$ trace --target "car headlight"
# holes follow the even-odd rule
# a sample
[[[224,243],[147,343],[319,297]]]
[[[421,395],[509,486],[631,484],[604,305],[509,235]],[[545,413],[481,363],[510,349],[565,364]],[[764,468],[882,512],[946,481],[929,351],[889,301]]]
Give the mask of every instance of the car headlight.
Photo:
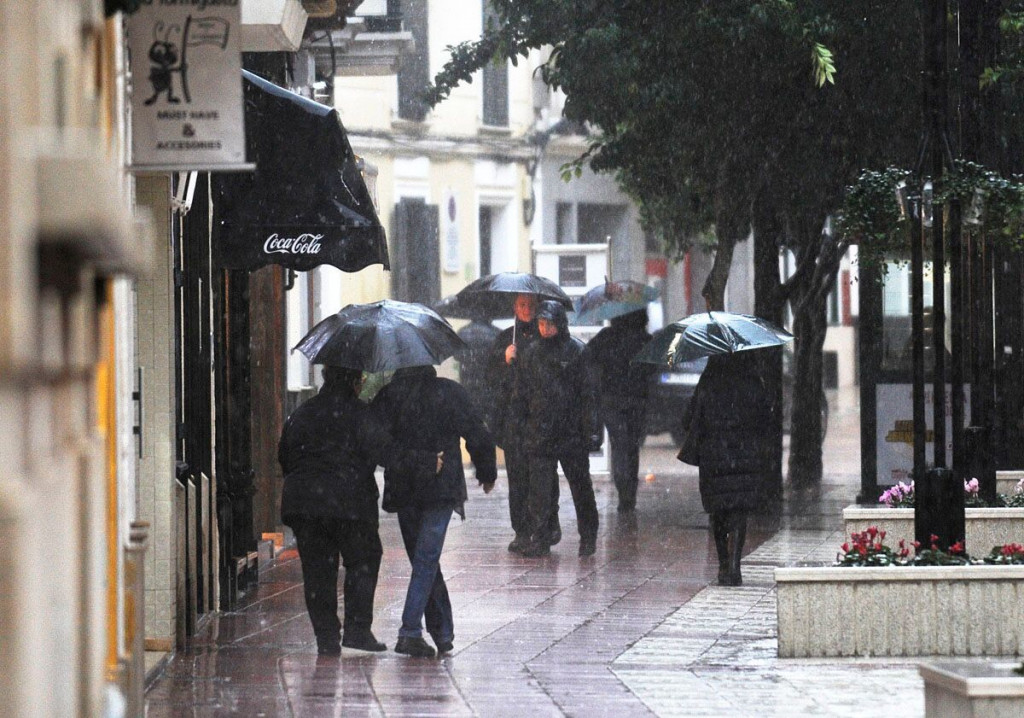
[[[700,376],[699,374],[682,373],[672,372],[661,373],[660,382],[662,384],[679,385],[694,386],[698,383]]]

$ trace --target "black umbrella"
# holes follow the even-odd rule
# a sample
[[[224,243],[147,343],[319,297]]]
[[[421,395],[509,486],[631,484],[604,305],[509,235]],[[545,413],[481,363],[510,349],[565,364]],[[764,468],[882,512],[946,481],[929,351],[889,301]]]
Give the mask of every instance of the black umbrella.
[[[538,300],[552,300],[560,302],[569,310],[573,310],[573,302],[558,285],[550,280],[530,273],[514,272],[503,272],[479,278],[470,283],[455,295],[442,301],[441,312],[447,316],[466,318],[482,317],[493,318],[506,318],[514,315],[513,308],[515,296],[519,294],[529,294],[537,296]]]
[[[352,304],[319,322],[295,347],[307,357],[310,362],[345,367],[370,372],[391,371],[406,367],[438,364],[464,348],[465,344],[445,320],[429,308],[420,304],[386,300],[369,304]]]
[[[756,316],[715,311],[695,314],[673,323],[658,331],[632,361],[673,367],[697,358],[720,354],[727,354],[784,344],[792,340],[793,336],[786,330]]]
[[[251,270],[271,263],[303,271],[328,263],[350,273],[376,263],[389,267],[386,239],[337,110],[295,94],[249,72],[243,70],[248,160],[256,163],[255,173],[213,174],[215,215],[219,228],[214,246],[216,264],[220,267]]]

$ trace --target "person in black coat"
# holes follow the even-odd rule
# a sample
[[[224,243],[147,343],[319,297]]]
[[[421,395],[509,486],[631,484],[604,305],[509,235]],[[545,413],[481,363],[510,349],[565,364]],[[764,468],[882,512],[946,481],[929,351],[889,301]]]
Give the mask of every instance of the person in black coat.
[[[770,432],[765,430],[772,422],[773,409],[755,350],[710,357],[696,388],[692,402],[688,436],[679,455],[680,460],[699,467],[699,486],[703,507],[710,516],[710,524],[719,560],[718,581],[720,585],[740,585],[742,581],[740,565],[748,514],[759,507],[763,493],[772,482],[774,458]]]
[[[394,436],[411,449],[440,453],[442,461],[441,471],[426,480],[397,468],[385,468],[384,510],[397,513],[403,540],[412,568],[395,652],[413,656],[432,657],[435,651],[422,637],[423,619],[439,653],[452,651],[454,636],[452,609],[439,561],[452,512],[464,517],[464,503],[467,499],[466,480],[462,460],[460,439],[464,439],[476,472],[476,478],[486,494],[492,490],[496,477],[495,443],[464,388],[454,381],[438,378],[433,366],[398,369],[390,383],[377,393],[371,408]]]
[[[482,419],[490,428],[493,424],[492,413],[495,402],[496,391],[490,380],[489,371],[490,352],[500,331],[484,317],[473,317],[468,325],[456,332],[467,346],[453,356],[459,364],[459,383],[464,386]]]
[[[537,297],[531,294],[517,294],[514,300],[515,325],[502,331],[493,342],[489,355],[488,370],[494,398],[493,409],[487,417],[496,441],[503,449],[508,482],[510,523],[515,534],[507,549],[513,552],[521,552],[529,537],[527,501],[529,482],[526,460],[523,444],[525,421],[526,388],[521,378],[522,356],[537,339],[536,311]],[[561,539],[561,531],[557,513],[558,487],[556,482],[553,488],[552,502],[553,512],[550,517],[546,537],[554,545]]]
[[[321,654],[338,655],[341,646],[374,651],[387,650],[372,634],[373,603],[382,552],[378,531],[378,488],[373,474],[378,463],[420,475],[432,475],[438,468],[434,452],[404,450],[369,414],[368,408],[357,399],[361,371],[326,366],[323,373],[325,382],[319,393],[294,410],[284,425],[278,453],[284,476],[281,511],[282,522],[294,530],[303,576],[306,605]],[[344,639],[339,643],[342,626],[338,619],[337,587],[340,556],[345,568]]]
[[[583,360],[583,343],[570,336],[565,308],[556,301],[540,302],[537,313],[540,339],[528,348],[523,357],[522,379],[526,388],[525,423],[521,426],[529,476],[528,513],[530,537],[522,552],[524,556],[535,557],[550,554],[549,519],[553,509],[557,513],[557,500],[552,508],[553,487],[558,483],[557,467],[560,462],[570,487],[576,511],[580,537],[579,556],[588,556],[595,553],[598,515],[589,469],[589,452],[599,450],[602,440],[597,416],[595,386]]]
[[[598,332],[587,344],[584,350],[584,357],[598,383],[600,419],[608,430],[611,452],[611,474],[618,493],[618,512],[628,512],[635,510],[638,482],[640,449],[645,435],[644,425],[650,372],[646,365],[630,363],[632,359],[652,337],[646,330],[648,318],[646,308],[612,319],[609,326]]]

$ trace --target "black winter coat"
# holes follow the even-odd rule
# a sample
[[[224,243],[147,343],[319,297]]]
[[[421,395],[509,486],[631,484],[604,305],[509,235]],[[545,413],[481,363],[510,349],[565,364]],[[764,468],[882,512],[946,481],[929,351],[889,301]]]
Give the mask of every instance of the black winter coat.
[[[648,395],[648,384],[651,372],[650,365],[631,363],[631,359],[650,341],[651,336],[645,329],[646,313],[641,315],[643,321],[627,321],[625,317],[613,321],[611,325],[598,332],[587,344],[584,351],[584,357],[596,381],[601,398],[616,402],[643,403]]]
[[[510,446],[517,447],[522,445],[526,408],[525,387],[521,378],[524,354],[538,338],[536,321],[526,323],[516,319],[514,333],[512,327],[503,330],[493,342],[488,359],[488,375],[493,388],[495,404],[489,418],[491,430],[497,443],[507,450]],[[510,364],[505,361],[506,348],[513,343],[513,332],[517,349],[517,359]]]
[[[594,379],[583,359],[583,343],[563,332],[549,339],[540,339],[530,346],[523,357],[522,382],[526,389],[524,422],[522,426],[525,448],[528,453],[556,457],[567,451],[587,450],[600,439],[600,423],[597,413],[596,388]]]
[[[283,523],[292,527],[294,520],[309,517],[323,517],[361,520],[376,523],[378,518],[377,500],[379,495],[374,473],[378,464],[421,475],[433,473],[436,466],[436,454],[404,450],[372,416],[369,410],[347,387],[336,391],[327,385],[316,395],[299,406],[285,422],[278,450],[278,457],[284,474],[281,513]]]
[[[699,486],[704,509],[709,513],[733,511],[751,511],[757,509],[772,480],[775,453],[771,445],[772,407],[753,352],[741,352],[736,354],[711,357],[698,383],[692,403],[689,433],[679,458],[684,461],[699,466]]]
[[[374,412],[393,435],[404,445],[412,449],[434,452],[443,452],[443,469],[425,480],[399,470],[386,469],[383,507],[388,512],[407,506],[425,506],[450,504],[460,513],[467,498],[466,481],[462,460],[460,437],[464,438],[480,484],[493,483],[496,479],[496,462],[494,441],[473,405],[466,390],[456,382],[438,377],[432,366],[397,371],[391,382],[378,393],[371,405]]]

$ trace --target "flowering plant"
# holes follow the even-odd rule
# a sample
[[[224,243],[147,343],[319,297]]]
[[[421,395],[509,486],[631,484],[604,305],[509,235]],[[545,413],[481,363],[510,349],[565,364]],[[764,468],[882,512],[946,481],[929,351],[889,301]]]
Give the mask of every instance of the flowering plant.
[[[912,508],[914,505],[914,483],[912,480],[909,485],[903,482],[900,482],[888,489],[879,497],[878,501],[885,504],[890,508]]]
[[[1004,565],[1013,565],[1024,564],[1024,545],[1017,543],[1011,543],[1000,546],[993,547],[990,553],[982,559],[987,564]]]
[[[962,565],[974,562],[964,551],[963,542],[956,542],[946,551],[939,548],[937,544],[939,537],[934,534],[930,536],[930,546],[922,551],[920,542],[914,541],[908,545],[902,538],[898,543],[898,548],[894,550],[883,543],[886,532],[870,525],[865,531],[851,534],[851,541],[843,544],[834,565],[841,566],[855,566]],[[1020,562],[1024,564],[1024,545],[1020,549]],[[917,553],[911,558],[912,549]],[[995,547],[993,552],[1004,547]]]
[[[915,504],[915,485],[912,480],[909,484],[899,482],[882,493],[878,500],[889,508],[913,508]],[[965,507],[987,507],[991,505],[980,495],[980,486],[978,478],[973,478],[964,481]],[[1017,506],[1024,507],[1024,478],[1016,485],[1012,499],[1001,495],[996,500],[995,506]]]

